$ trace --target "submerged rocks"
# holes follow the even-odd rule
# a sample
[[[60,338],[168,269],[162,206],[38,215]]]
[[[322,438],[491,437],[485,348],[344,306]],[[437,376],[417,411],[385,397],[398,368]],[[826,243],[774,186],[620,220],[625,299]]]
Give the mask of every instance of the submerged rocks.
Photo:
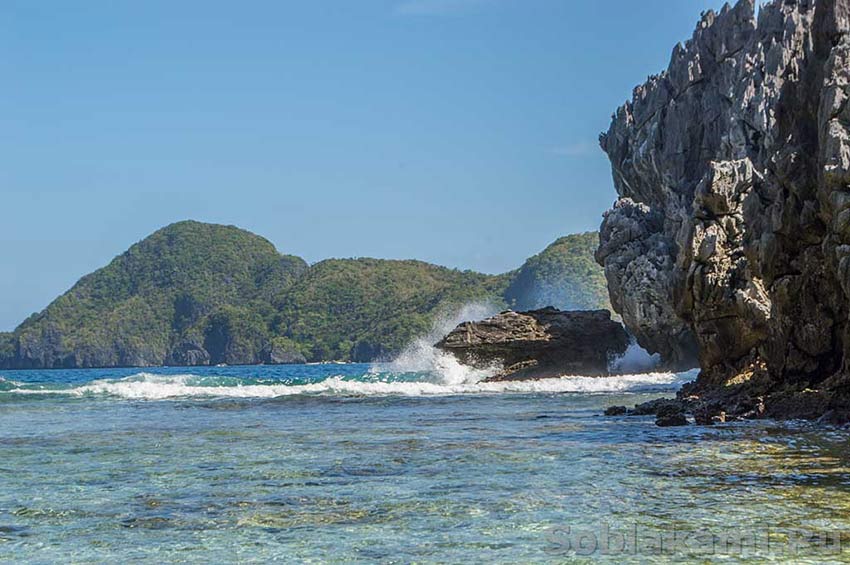
[[[466,322],[460,325],[435,346],[439,349],[451,353],[462,363],[479,368],[499,367],[500,371],[494,380],[520,380],[571,375],[607,376],[609,360],[625,353],[630,339],[621,324],[613,321],[608,310],[564,312],[551,307],[527,312],[508,311],[479,322]]]
[[[624,406],[613,406],[608,408],[604,412],[605,416],[623,416],[628,415],[628,409]]]
[[[604,414],[611,417],[618,416],[656,416],[656,425],[660,427],[676,427],[690,425],[686,415],[691,408],[688,402],[676,399],[669,399],[663,398],[636,405],[633,409],[629,409],[624,406],[612,406],[605,410]]]
[[[817,417],[824,414],[850,414],[850,103],[850,0],[777,0],[762,7],[756,20],[754,0],[740,0],[736,6],[705,12],[690,42],[675,47],[668,70],[635,89],[633,99],[618,110],[600,144],[611,161],[615,186],[620,198],[604,219],[597,259],[604,266],[614,308],[644,349],[660,353],[668,363],[686,363],[696,352],[703,373],[684,394],[696,396],[706,407],[704,423],[731,417]]]

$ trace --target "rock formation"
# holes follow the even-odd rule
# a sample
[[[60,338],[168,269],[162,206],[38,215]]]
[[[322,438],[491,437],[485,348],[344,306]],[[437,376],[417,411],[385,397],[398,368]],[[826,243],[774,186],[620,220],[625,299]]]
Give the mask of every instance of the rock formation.
[[[675,47],[668,70],[635,89],[633,99],[617,111],[609,131],[601,136],[602,149],[609,155],[619,200],[605,216],[597,258],[605,269],[614,308],[642,346],[670,362],[684,364],[696,352],[703,372],[687,393],[746,414],[764,399],[764,416],[813,416],[847,409],[850,350],[850,94],[850,0],[777,0],[762,7],[756,19],[754,0],[742,0],[735,6],[704,13],[691,41]]]
[[[551,307],[527,312],[507,311],[481,322],[466,322],[460,325],[435,346],[440,349],[451,353],[462,363],[480,368],[498,367],[500,371],[494,380],[519,380],[554,377],[566,375],[607,375],[609,361],[625,352],[630,340],[622,325],[613,321],[608,310],[564,312]]]

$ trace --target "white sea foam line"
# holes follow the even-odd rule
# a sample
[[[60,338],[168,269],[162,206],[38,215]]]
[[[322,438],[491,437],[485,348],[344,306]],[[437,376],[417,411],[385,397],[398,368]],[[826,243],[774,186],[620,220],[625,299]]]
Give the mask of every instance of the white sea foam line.
[[[445,396],[475,394],[595,393],[637,392],[643,390],[674,390],[696,377],[695,372],[685,373],[656,373],[607,377],[566,377],[533,381],[509,382],[483,382],[467,384],[441,384],[426,382],[367,382],[346,380],[341,377],[332,377],[320,382],[302,385],[266,385],[204,386],[188,385],[187,381],[203,378],[195,375],[169,376],[142,374],[116,381],[97,381],[71,389],[59,390],[45,390],[12,389],[9,393],[22,394],[53,394],[74,396],[107,395],[128,399],[163,400],[173,398],[201,397],[214,398],[272,398],[299,395],[369,396]]]

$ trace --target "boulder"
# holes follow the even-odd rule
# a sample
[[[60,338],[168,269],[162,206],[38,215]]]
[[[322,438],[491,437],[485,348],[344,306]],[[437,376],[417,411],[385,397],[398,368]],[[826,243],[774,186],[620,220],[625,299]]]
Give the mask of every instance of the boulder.
[[[669,413],[658,414],[655,424],[660,427],[680,427],[689,425],[689,423],[684,412],[669,412]]]
[[[629,412],[626,406],[612,406],[608,408],[604,411],[604,415],[614,417],[619,416],[623,416],[628,415]]]
[[[623,355],[631,340],[622,325],[612,320],[608,310],[567,312],[551,308],[524,312],[505,311],[484,321],[463,323],[436,345],[438,349],[451,353],[462,363],[479,368],[495,368],[499,371],[493,380],[520,380],[546,378],[569,375],[607,376],[610,359]]]

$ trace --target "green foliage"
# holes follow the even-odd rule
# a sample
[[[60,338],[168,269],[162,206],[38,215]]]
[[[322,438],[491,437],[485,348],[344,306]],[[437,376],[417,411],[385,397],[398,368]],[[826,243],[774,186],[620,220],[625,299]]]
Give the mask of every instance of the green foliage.
[[[474,301],[501,303],[500,295],[506,284],[506,279],[467,271],[454,270],[417,261],[395,261],[371,259],[326,260],[315,265],[295,283],[282,303],[276,331],[309,346],[308,359],[317,361],[327,359],[366,361],[397,353],[415,337],[429,330],[436,315],[446,310]]]
[[[583,234],[560,239],[542,253],[528,260],[520,270],[498,276],[449,269],[421,262],[368,259],[337,259],[324,261],[310,267],[299,257],[280,255],[269,241],[238,228],[187,221],[163,228],[137,244],[103,268],[82,278],[73,288],[19,326],[13,334],[0,334],[0,367],[57,367],[136,366],[191,363],[244,364],[303,359],[368,361],[395,355],[415,338],[430,331],[436,317],[469,303],[481,302],[524,309],[551,305],[584,309],[608,307],[603,272],[591,258],[597,244],[597,234]]]
[[[238,335],[226,334],[222,342],[223,350],[210,351],[212,358],[234,359],[247,352],[253,352],[275,314],[274,303],[293,281],[307,269],[307,264],[298,257],[280,255],[271,243],[260,237],[235,227],[187,221],[171,225],[156,232],[115,259],[107,266],[83,278],[69,291],[57,299],[42,312],[29,318],[14,333],[25,341],[43,342],[46,329],[60,336],[58,342],[34,348],[22,365],[43,366],[83,366],[156,365],[168,362],[168,354],[175,345],[187,340],[194,340],[212,324],[223,332],[232,327]]]
[[[16,346],[15,337],[13,333],[0,332],[0,360],[10,358],[15,355]]]
[[[594,255],[599,243],[597,231],[571,235],[559,239],[539,254],[529,259],[520,269],[505,293],[506,301],[518,310],[527,310],[553,306],[565,310],[611,309],[604,272],[594,259]]]
[[[272,337],[270,342],[272,349],[279,352],[301,355],[306,357],[309,352],[309,347],[303,344],[297,342],[287,337],[282,336]]]
[[[261,362],[262,353],[268,344],[270,338],[266,323],[258,312],[247,308],[241,308],[228,305],[219,309],[205,320],[204,329],[204,347],[210,354],[210,363],[215,364],[223,363],[230,364],[246,363],[251,364]]]

